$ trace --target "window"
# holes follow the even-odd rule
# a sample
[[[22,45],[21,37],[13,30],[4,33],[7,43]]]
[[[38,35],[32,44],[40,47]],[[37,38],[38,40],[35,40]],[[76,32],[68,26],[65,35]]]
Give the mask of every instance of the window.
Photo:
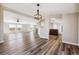
[[[12,31],[18,31],[16,30],[21,31],[22,27],[22,25],[14,24],[9,24],[9,30]]]
[[[9,24],[9,30],[11,31],[15,31],[16,27],[16,24]]]

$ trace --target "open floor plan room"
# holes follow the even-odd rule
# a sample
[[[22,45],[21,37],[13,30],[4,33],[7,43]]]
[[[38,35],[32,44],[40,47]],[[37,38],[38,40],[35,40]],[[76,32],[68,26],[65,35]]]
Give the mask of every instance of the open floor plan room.
[[[4,3],[0,3],[0,55],[79,55],[79,4],[77,3]]]

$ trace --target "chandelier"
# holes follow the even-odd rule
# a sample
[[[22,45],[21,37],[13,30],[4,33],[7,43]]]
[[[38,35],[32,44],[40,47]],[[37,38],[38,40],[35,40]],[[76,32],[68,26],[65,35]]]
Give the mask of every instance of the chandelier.
[[[42,16],[43,15],[39,14],[39,8],[40,4],[37,4],[37,14],[34,15],[34,19],[38,21],[42,20]]]

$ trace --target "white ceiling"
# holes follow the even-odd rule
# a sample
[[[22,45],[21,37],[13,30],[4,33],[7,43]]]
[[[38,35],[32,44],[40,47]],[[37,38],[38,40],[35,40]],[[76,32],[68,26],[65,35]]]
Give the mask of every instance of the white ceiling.
[[[72,13],[76,12],[76,8],[77,10],[76,5],[77,4],[71,3],[40,3],[40,14],[42,14],[42,15],[47,17],[48,16],[49,17],[55,14],[59,14],[68,13]],[[12,9],[20,12],[26,14],[31,15],[29,16],[34,16],[35,13],[36,15],[36,10],[37,8],[36,3],[7,3],[2,5],[4,5],[4,6]]]

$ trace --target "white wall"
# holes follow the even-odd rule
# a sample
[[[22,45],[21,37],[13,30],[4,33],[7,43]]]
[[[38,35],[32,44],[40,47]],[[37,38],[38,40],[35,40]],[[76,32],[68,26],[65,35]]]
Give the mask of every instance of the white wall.
[[[9,33],[9,24],[8,23],[4,23],[4,34]]]
[[[3,8],[0,4],[0,43],[3,42]]]
[[[31,31],[31,25],[29,24],[25,24],[21,25],[23,26],[22,30],[23,32],[27,32]]]
[[[79,12],[78,14],[78,46],[79,44]]]
[[[76,22],[78,22],[77,18],[77,14],[64,14],[63,17],[63,23],[62,21],[63,25],[63,41],[66,42],[74,44],[78,44],[78,25],[77,27],[78,23]]]

